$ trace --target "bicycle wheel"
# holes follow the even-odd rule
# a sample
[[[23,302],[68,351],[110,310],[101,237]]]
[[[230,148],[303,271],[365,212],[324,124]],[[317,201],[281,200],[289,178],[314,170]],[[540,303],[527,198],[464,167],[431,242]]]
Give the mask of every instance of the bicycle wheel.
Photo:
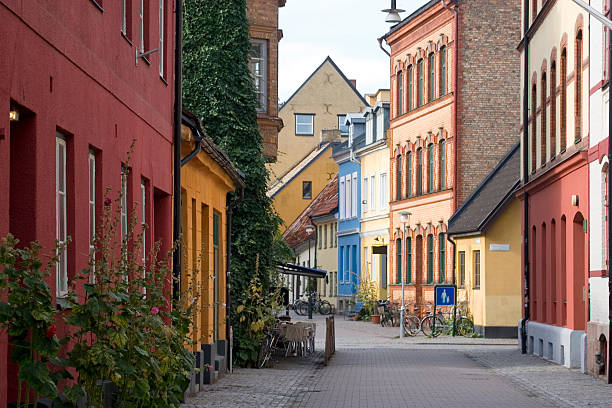
[[[474,327],[473,323],[469,318],[465,317],[460,317],[456,322],[456,332],[462,336],[466,336],[470,335],[475,332],[474,331]]]
[[[301,311],[301,307],[305,302],[300,300],[295,303],[294,308],[295,313],[299,315],[302,315]]]
[[[298,310],[299,310],[298,314],[303,316],[307,316],[309,313],[309,303],[307,302],[303,302],[299,305]]]
[[[271,339],[269,335],[266,335],[261,341],[258,355],[257,364],[257,368],[263,368],[270,357],[271,353]]]
[[[385,312],[382,316],[381,314],[380,323],[381,327],[385,327],[387,324],[387,320],[388,318],[386,313]]]
[[[332,310],[332,308],[331,304],[327,301],[323,300],[324,301],[321,301],[318,309],[320,314],[323,315],[327,315],[331,314]]]
[[[444,323],[440,317],[436,315],[435,322],[435,332],[433,329],[433,316],[429,315],[421,319],[421,331],[427,336],[437,337],[443,332]]]
[[[404,334],[413,337],[417,335],[421,328],[420,325],[420,321],[416,316],[412,315],[408,315],[405,317],[404,326]]]

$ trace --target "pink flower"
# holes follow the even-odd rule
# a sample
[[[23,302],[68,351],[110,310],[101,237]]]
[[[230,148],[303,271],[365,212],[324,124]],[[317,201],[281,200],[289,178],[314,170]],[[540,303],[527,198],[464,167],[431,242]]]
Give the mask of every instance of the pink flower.
[[[214,369],[213,365],[209,365],[209,371],[211,371],[211,373]]]
[[[45,335],[47,339],[49,339],[53,338],[56,334],[56,327],[53,325],[51,325],[47,330]]]
[[[104,206],[108,206],[107,207],[111,205],[112,204],[112,200],[111,199],[107,197],[108,198],[105,198],[104,202]]]
[[[152,307],[151,309],[151,313],[154,315],[158,314],[159,312],[159,308],[155,307]]]

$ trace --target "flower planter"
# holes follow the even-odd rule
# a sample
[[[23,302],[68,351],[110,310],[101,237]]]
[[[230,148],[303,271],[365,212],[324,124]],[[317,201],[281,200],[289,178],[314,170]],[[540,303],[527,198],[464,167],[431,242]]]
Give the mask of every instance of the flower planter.
[[[371,319],[372,323],[376,324],[380,324],[380,320],[381,316],[379,315],[371,315]]]
[[[358,321],[359,320],[359,316],[356,315],[352,317],[353,321]]]

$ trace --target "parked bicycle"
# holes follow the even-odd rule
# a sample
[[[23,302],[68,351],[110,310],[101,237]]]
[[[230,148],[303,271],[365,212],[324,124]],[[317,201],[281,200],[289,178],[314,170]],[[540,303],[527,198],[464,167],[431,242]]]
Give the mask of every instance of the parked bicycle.
[[[446,315],[440,310],[437,311],[434,319],[434,314],[430,311],[421,321],[421,331],[427,336],[436,337],[443,333],[447,333],[452,332],[453,326],[453,317],[452,308]],[[457,334],[464,336],[469,335],[474,332],[473,322],[459,306],[455,317],[455,330]]]
[[[257,368],[263,368],[270,359],[277,347],[278,342],[280,338],[280,330],[278,326],[278,320],[277,324],[273,327],[266,330],[265,337],[261,340],[258,354],[257,363]]]
[[[389,326],[394,326],[394,318],[392,310],[390,304],[390,300],[379,300],[377,305],[379,313],[381,317],[380,319],[380,323],[382,327]]]
[[[417,335],[421,329],[421,321],[416,313],[418,313],[417,309],[418,309],[415,303],[412,303],[404,305],[404,335],[413,337]]]
[[[332,305],[328,301],[320,299],[320,295],[316,293],[313,293],[313,312],[317,312],[323,315],[327,315],[331,314],[333,310]],[[293,309],[298,315],[308,315],[309,305],[308,296],[307,294],[306,299],[298,299],[294,302]]]

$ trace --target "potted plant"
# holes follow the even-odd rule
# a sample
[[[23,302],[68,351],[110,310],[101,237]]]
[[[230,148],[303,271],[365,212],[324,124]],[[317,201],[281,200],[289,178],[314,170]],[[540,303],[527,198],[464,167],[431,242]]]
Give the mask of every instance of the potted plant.
[[[360,301],[364,301],[364,315],[371,317],[371,321],[376,324],[380,324],[380,314],[378,314],[377,303],[377,291],[376,284],[363,279],[360,283],[360,288],[358,297]]]

